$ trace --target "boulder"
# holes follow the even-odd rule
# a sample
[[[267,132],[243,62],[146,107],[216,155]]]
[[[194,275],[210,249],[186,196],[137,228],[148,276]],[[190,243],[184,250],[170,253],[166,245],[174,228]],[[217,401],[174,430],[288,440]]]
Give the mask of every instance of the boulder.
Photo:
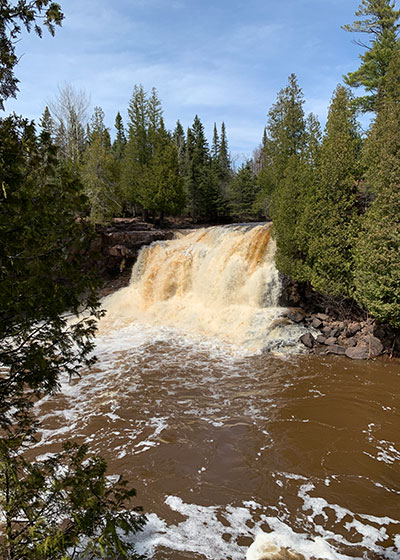
[[[334,345],[338,342],[334,336],[330,336],[325,340],[325,344],[329,346]]]
[[[314,317],[312,321],[311,325],[313,328],[318,329],[323,325],[322,321],[316,317]]]
[[[305,317],[305,313],[302,309],[298,308],[294,308],[296,309],[290,309],[285,313],[286,317],[295,323],[299,323],[303,321]]]
[[[337,344],[333,344],[329,346],[328,346],[326,350],[326,354],[344,355],[346,351],[346,350],[344,347]]]
[[[376,337],[372,335],[365,337],[365,341],[368,346],[369,356],[370,358],[374,358],[378,356],[382,353],[384,349],[383,345],[380,340]]]
[[[316,341],[320,344],[325,345],[326,343],[327,338],[323,336],[323,335],[319,335],[316,337]]]
[[[300,337],[299,341],[304,344],[307,348],[313,348],[314,344],[315,344],[315,340],[312,334],[310,333],[305,333]]]
[[[368,359],[369,355],[369,351],[367,346],[364,344],[358,344],[357,346],[353,347],[348,347],[345,351],[345,355],[349,358],[355,360],[363,360]]]

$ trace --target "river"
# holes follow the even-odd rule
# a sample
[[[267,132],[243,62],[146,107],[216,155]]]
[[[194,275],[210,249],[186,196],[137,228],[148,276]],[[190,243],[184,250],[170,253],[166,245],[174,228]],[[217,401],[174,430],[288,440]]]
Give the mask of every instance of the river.
[[[133,272],[132,284],[103,301],[108,314],[100,326],[96,350],[99,362],[79,380],[63,381],[60,393],[39,402],[36,408],[44,429],[36,450],[40,455],[58,449],[60,441],[71,436],[107,458],[110,473],[123,473],[137,489],[137,504],[143,505],[149,520],[145,530],[136,539],[137,550],[153,560],[245,560],[301,560],[400,559],[400,365],[397,361],[354,362],[342,357],[320,357],[301,354],[296,342],[303,327],[289,324],[277,302],[279,283],[273,264],[273,246],[267,227],[231,228],[196,231],[174,241],[158,244],[143,252]]]

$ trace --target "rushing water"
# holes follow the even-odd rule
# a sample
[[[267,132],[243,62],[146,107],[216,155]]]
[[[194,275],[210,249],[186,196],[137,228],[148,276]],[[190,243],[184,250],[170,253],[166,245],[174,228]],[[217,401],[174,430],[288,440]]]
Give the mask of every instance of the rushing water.
[[[97,341],[98,365],[79,380],[63,384],[60,394],[39,402],[38,409],[44,428],[36,451],[43,454],[57,449],[61,440],[71,436],[107,457],[111,473],[123,473],[137,488],[139,502],[148,514],[149,522],[137,541],[137,549],[153,560],[237,560],[308,559],[400,559],[400,365],[394,361],[354,362],[341,357],[317,357],[293,353],[300,331],[286,322],[283,309],[278,307],[279,281],[272,263],[273,248],[267,227],[250,228],[212,228],[145,250],[134,269],[132,285],[104,301],[109,314],[102,324]]]

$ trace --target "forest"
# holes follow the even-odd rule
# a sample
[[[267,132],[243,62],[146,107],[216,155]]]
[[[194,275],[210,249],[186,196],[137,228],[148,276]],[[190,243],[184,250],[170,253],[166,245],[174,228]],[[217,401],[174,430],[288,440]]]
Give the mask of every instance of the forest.
[[[277,247],[276,265],[282,273],[336,302],[351,300],[379,321],[400,329],[400,46],[398,33],[400,14],[391,0],[362,0],[354,23],[343,28],[352,33],[366,33],[369,45],[360,57],[360,67],[346,76],[333,93],[324,131],[315,115],[304,113],[304,97],[296,76],[292,73],[267,114],[263,139],[251,158],[235,169],[229,150],[228,135],[224,122],[215,126],[210,144],[198,115],[186,132],[178,119],[174,131],[165,129],[162,105],[155,88],[147,93],[141,84],[135,85],[128,107],[128,121],[124,124],[120,112],[116,114],[114,132],[106,128],[104,111],[98,106],[86,123],[87,101],[84,94],[68,86],[60,89],[58,98],[45,109],[38,125],[14,114],[0,118],[0,424],[3,434],[0,444],[0,476],[1,506],[6,518],[6,532],[0,543],[3,558],[66,558],[66,551],[119,558],[131,553],[117,530],[138,531],[146,521],[138,508],[126,512],[124,506],[135,494],[122,479],[110,486],[105,478],[106,466],[101,457],[87,458],[87,449],[70,445],[41,467],[24,459],[23,451],[38,431],[31,412],[36,399],[57,389],[61,375],[76,375],[91,364],[95,321],[102,314],[97,296],[98,280],[91,275],[82,275],[82,257],[97,224],[107,224],[117,217],[139,217],[162,224],[167,216],[188,217],[196,224],[272,220]],[[18,92],[16,43],[23,28],[42,35],[43,28],[53,34],[64,18],[60,5],[48,0],[26,1],[0,3],[0,108]],[[356,117],[369,112],[373,117],[368,131],[363,133]],[[68,323],[65,311],[72,315],[87,311],[77,323]],[[64,523],[58,523],[60,511],[65,515]],[[365,95],[356,97],[359,87]]]

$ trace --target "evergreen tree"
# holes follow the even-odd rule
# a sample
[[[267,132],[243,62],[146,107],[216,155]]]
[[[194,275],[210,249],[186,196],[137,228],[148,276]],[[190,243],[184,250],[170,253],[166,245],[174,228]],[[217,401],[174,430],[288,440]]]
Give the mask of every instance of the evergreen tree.
[[[17,558],[59,560],[75,557],[79,553],[98,556],[103,552],[112,560],[134,552],[116,531],[135,532],[143,525],[144,517],[126,512],[135,490],[126,488],[125,480],[110,484],[107,479],[105,461],[99,457],[87,457],[87,447],[65,446],[63,452],[44,461],[28,462],[24,455],[37,429],[31,410],[36,400],[55,391],[62,375],[73,377],[92,364],[93,338],[96,328],[96,319],[102,315],[95,293],[96,285],[92,274],[82,274],[83,258],[91,239],[90,230],[84,220],[80,219],[86,201],[80,183],[64,162],[57,161],[57,151],[46,131],[42,132],[40,140],[36,137],[34,125],[15,116],[0,120],[0,263],[0,428],[0,515],[2,522],[0,541],[1,558],[13,559]]]
[[[179,170],[183,178],[185,171],[186,147],[186,143],[185,134],[182,125],[178,119],[175,129],[173,133],[173,140],[177,149],[178,156]]]
[[[361,143],[351,105],[351,98],[346,88],[340,85],[335,90],[330,107],[320,154],[318,170],[318,180],[306,211],[308,219],[307,227],[309,234],[309,243],[307,263],[311,274],[311,283],[316,290],[326,295],[348,297],[352,294],[353,248],[358,225],[356,198],[356,182],[360,174],[358,161]]]
[[[357,98],[354,103],[363,112],[376,111],[376,105],[377,93],[382,80],[385,75],[393,55],[399,48],[398,35],[400,10],[395,10],[395,2],[391,0],[362,0],[360,5],[355,15],[362,18],[357,20],[351,25],[344,25],[343,29],[350,32],[359,32],[368,34],[371,38],[368,46],[358,41],[358,44],[367,49],[365,53],[360,55],[361,65],[357,70],[348,74],[344,78],[346,84],[355,88],[363,86],[368,94]]]
[[[108,221],[120,212],[121,208],[121,199],[118,187],[118,176],[117,163],[113,155],[111,147],[110,135],[104,124],[104,112],[100,107],[96,107],[90,122],[88,135],[89,141],[87,148],[84,155],[84,160],[82,168],[82,179],[84,186],[90,205],[90,218],[93,223],[103,223]]]
[[[215,185],[212,180],[210,162],[210,155],[207,141],[204,131],[204,126],[196,114],[192,127],[188,130],[186,150],[186,165],[185,182],[190,214],[195,219],[212,219],[216,214],[216,204],[217,198]]]
[[[400,328],[400,158],[400,55],[398,51],[393,57],[386,75],[377,118],[370,131],[365,147],[365,161],[368,165],[366,179],[376,197],[363,219],[362,227],[357,240],[355,255],[356,266],[355,275],[355,299],[380,321],[389,321],[395,328]]]
[[[18,85],[19,81],[14,74],[14,69],[20,59],[15,52],[15,46],[19,40],[18,38],[23,28],[29,33],[33,28],[35,33],[40,37],[42,36],[42,25],[54,36],[56,25],[61,26],[64,16],[58,3],[48,0],[35,0],[34,2],[27,0],[20,0],[17,2],[12,2],[8,0],[2,0],[0,6],[0,110],[4,110],[4,106],[5,100],[11,97],[15,98],[18,91]]]
[[[307,191],[310,187],[306,154],[307,143],[306,124],[303,109],[304,100],[302,92],[297,83],[296,77],[292,74],[289,78],[289,85],[279,92],[277,101],[270,111],[267,127],[265,177],[268,182],[263,185],[272,196],[272,206],[271,211],[277,246],[275,259],[278,269],[296,279],[302,279],[304,275],[304,265],[305,257],[303,249],[303,241],[298,234],[298,229],[302,219]]]
[[[248,160],[242,164],[237,173],[230,184],[229,198],[230,202],[230,210],[232,214],[240,220],[247,219],[253,216],[253,208],[258,189],[257,180],[252,168],[252,160]]]
[[[135,85],[128,109],[129,122],[128,123],[128,141],[125,150],[122,167],[121,185],[125,200],[129,203],[137,206],[141,204],[141,193],[144,187],[143,183],[144,171],[151,158],[151,153],[149,148],[148,135],[149,122],[148,121],[148,107],[147,96],[142,85]]]
[[[179,171],[178,152],[175,144],[167,132],[164,130],[159,132],[158,138],[154,148],[154,154],[150,164],[147,169],[148,179],[148,199],[145,204],[150,212],[159,213],[161,225],[165,214],[178,214],[184,209],[185,199],[183,185],[183,179]]]
[[[266,211],[267,216],[270,211],[270,203],[274,192],[278,187],[284,177],[289,161],[292,157],[299,158],[305,146],[305,124],[303,106],[304,102],[302,92],[299,86],[295,75],[291,74],[288,81],[288,85],[279,92],[277,100],[268,113],[268,120],[263,140],[263,155],[262,168],[258,178],[261,189],[257,204],[257,209]]]
[[[228,204],[230,184],[233,176],[230,157],[228,149],[228,142],[226,132],[225,124],[223,121],[221,127],[220,143],[218,157],[217,205],[218,216],[228,216]]]
[[[211,150],[211,158],[212,162],[218,162],[220,150],[220,142],[218,133],[216,123],[214,123],[213,132],[213,138]]]
[[[116,136],[112,146],[115,157],[117,161],[121,161],[124,153],[125,147],[127,142],[122,118],[120,113],[118,112],[116,116],[115,121]]]
[[[54,137],[55,129],[55,125],[54,121],[51,116],[50,110],[49,110],[48,106],[46,106],[43,113],[39,123],[43,132],[45,132],[52,140]]]

